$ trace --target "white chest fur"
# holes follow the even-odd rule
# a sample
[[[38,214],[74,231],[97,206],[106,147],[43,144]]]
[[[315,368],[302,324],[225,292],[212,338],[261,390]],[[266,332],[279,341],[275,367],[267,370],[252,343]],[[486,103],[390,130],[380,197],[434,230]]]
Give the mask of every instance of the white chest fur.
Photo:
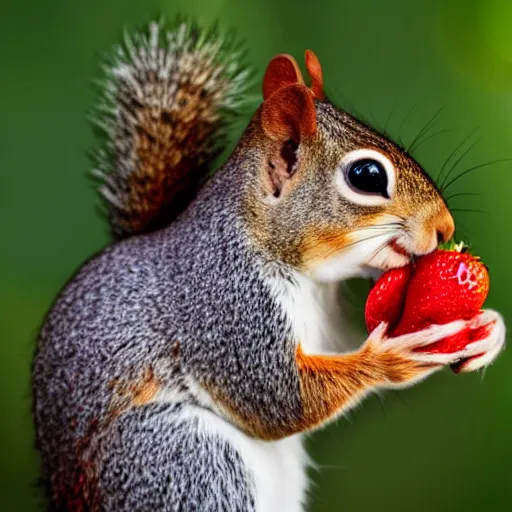
[[[266,276],[267,281],[270,285],[274,296],[285,312],[297,343],[301,343],[304,352],[311,354],[328,353],[353,350],[355,337],[345,319],[340,298],[340,282],[317,283],[298,273],[295,273],[291,282],[280,277]]]

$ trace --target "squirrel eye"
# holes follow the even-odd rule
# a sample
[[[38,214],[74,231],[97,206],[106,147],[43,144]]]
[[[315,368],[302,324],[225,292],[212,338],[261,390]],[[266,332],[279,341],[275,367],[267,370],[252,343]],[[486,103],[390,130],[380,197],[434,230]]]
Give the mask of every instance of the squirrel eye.
[[[336,184],[343,198],[355,204],[370,206],[381,206],[386,204],[393,198],[396,188],[397,172],[391,160],[382,152],[368,148],[361,148],[346,153],[341,160],[338,170],[335,174]]]
[[[378,194],[385,198],[389,199],[388,186],[388,178],[387,171],[381,163],[373,159],[362,159],[352,163],[347,171],[346,178],[349,184],[355,191],[367,194]]]

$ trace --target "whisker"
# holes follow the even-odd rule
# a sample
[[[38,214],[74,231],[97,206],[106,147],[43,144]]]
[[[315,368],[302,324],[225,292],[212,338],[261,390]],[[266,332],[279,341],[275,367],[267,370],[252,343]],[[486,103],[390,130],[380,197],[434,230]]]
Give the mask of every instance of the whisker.
[[[443,181],[440,186],[442,191],[444,189],[445,185],[450,177],[452,173],[456,168],[458,165],[480,141],[481,139],[480,138],[476,140],[464,151],[463,151],[453,163],[443,179]]]
[[[418,102],[417,101],[409,111],[402,121],[398,128],[397,134],[398,139],[401,140],[401,131],[404,126],[406,122],[412,114],[413,112],[416,108],[418,104]]]
[[[426,134],[435,121],[438,117],[446,108],[446,106],[443,106],[435,112],[435,113],[422,129],[419,132],[413,140],[409,146],[407,152],[411,152],[414,148],[414,147],[421,138],[422,136]]]
[[[472,167],[464,171],[457,176],[456,176],[446,184],[442,186],[441,190],[444,191],[460,179],[471,172],[497,163],[507,162],[512,160],[510,157],[505,159],[499,159],[481,164]]]
[[[470,236],[467,227],[459,222],[457,222],[456,229],[454,235],[454,240],[463,240],[465,244],[471,252],[472,246],[472,244],[470,240]],[[463,235],[461,236],[458,235]]]
[[[389,235],[393,233],[393,231],[387,231],[389,232],[384,232],[380,233],[352,242],[348,244],[344,247],[345,249],[352,246],[359,244],[357,243],[362,243],[376,238],[385,236]]]
[[[383,250],[387,248],[387,245],[383,245],[375,251],[374,252],[372,255],[371,259],[373,259],[377,257]]]
[[[342,105],[342,110],[353,117],[363,122],[366,122],[366,118],[355,106],[353,102],[349,100],[347,96],[342,92],[337,87],[329,86],[326,90],[328,97],[335,97],[339,99]]]
[[[447,201],[449,201],[452,199],[456,197],[467,196],[478,196],[482,197],[484,195],[480,193],[463,192],[461,193],[456,193],[451,195],[444,199]]]
[[[454,130],[450,129],[444,129],[436,132],[424,138],[420,141],[419,141],[413,149],[417,151],[418,148],[426,142],[433,138],[445,133],[452,131]],[[411,152],[413,148],[410,148]]]
[[[449,155],[445,161],[437,177],[436,182],[439,184],[444,171],[446,167],[451,160],[455,155],[471,138],[479,129],[479,127],[476,128],[476,129],[472,131],[469,135],[462,140],[459,144]]]
[[[387,117],[384,127],[383,133],[386,137],[387,135],[387,130],[393,114],[396,104],[397,100],[395,99],[392,104],[389,114]]]
[[[376,238],[381,237],[393,235],[395,231],[393,230],[389,230],[389,231],[376,234],[359,240],[357,240],[348,244],[343,248],[344,250],[348,248],[356,245],[360,243],[363,243]],[[335,252],[336,252],[336,248],[330,253],[327,255],[329,256]]]
[[[480,213],[484,213],[489,214],[490,212],[485,210],[475,209],[465,209],[457,208],[453,209],[453,208],[449,210],[453,212],[467,212]]]
[[[400,222],[393,222],[380,225],[370,226],[364,226],[360,228],[357,229],[357,231],[372,230],[377,230],[390,227],[401,227],[405,226],[403,221]]]
[[[380,123],[376,117],[373,111],[372,110],[369,114],[369,117],[371,121],[374,128],[378,131],[382,133],[383,131],[381,125],[380,127]]]
[[[401,230],[399,228],[404,226],[403,221],[399,222],[391,222],[386,224],[374,226],[364,226],[356,230],[351,234],[356,234],[357,232],[368,231],[377,231],[377,233],[372,235],[350,243],[344,246],[343,250],[361,243],[380,237],[388,237]],[[325,257],[327,258],[336,253],[338,249],[334,249],[327,253],[326,253]]]
[[[383,245],[375,251],[374,252],[372,255],[371,259],[373,259],[377,257],[383,250],[387,248],[387,245]],[[398,229],[397,232],[399,231]]]

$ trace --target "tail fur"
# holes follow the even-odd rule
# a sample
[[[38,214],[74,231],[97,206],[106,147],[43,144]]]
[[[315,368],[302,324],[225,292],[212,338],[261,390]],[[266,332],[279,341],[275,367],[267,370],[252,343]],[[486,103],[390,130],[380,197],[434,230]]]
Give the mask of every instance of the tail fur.
[[[100,101],[94,111],[93,122],[99,129],[100,148],[93,154],[94,167],[93,175],[99,182],[99,189],[104,201],[113,234],[118,238],[151,231],[168,224],[187,206],[206,177],[215,158],[226,146],[228,125],[240,111],[245,99],[244,93],[248,86],[249,71],[241,63],[243,52],[232,36],[221,36],[216,27],[206,31],[199,28],[195,22],[180,21],[171,26],[160,23],[151,23],[146,30],[124,38],[123,44],[117,46],[104,67]]]

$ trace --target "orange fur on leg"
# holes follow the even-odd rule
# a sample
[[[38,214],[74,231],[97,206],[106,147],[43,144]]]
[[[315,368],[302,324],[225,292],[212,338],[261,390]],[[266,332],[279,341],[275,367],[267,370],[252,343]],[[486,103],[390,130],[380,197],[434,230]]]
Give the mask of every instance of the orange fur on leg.
[[[414,382],[431,372],[436,366],[419,363],[398,350],[384,348],[382,339],[370,339],[357,352],[339,355],[306,355],[299,344],[296,353],[296,359],[300,380],[301,401],[303,405],[303,415],[301,424],[296,426],[297,431],[309,430],[328,421],[340,414],[359,400],[367,393],[381,386],[398,386]]]
[[[300,379],[300,388],[303,407],[303,423],[299,430],[308,430],[327,421],[358,400],[367,392],[374,387],[384,383],[386,379],[384,371],[377,360],[373,358],[370,350],[364,347],[361,351],[355,353],[336,356],[312,355],[305,354],[299,344],[296,354],[296,358]]]

